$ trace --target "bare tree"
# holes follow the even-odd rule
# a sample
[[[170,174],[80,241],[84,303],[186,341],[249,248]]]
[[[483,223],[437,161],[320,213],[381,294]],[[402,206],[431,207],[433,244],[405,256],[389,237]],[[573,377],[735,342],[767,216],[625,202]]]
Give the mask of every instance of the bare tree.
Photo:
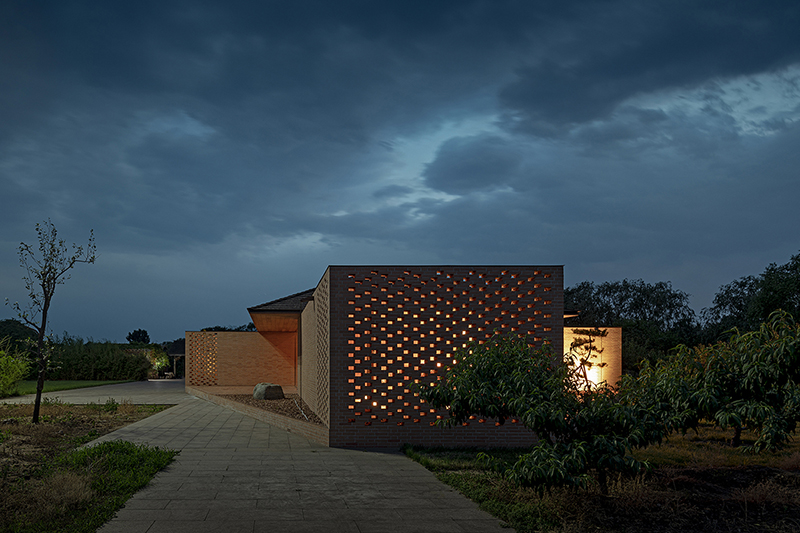
[[[64,240],[58,238],[57,230],[49,218],[46,222],[35,224],[39,243],[38,252],[30,245],[21,242],[18,252],[20,264],[27,272],[23,277],[29,295],[29,305],[23,309],[18,303],[14,303],[13,307],[22,321],[36,331],[37,335],[34,358],[38,366],[38,382],[32,423],[38,423],[42,393],[51,350],[47,334],[47,320],[53,296],[57,285],[62,284],[70,277],[69,271],[78,263],[94,263],[96,249],[93,231],[90,231],[89,241],[86,248],[72,244],[71,254]]]

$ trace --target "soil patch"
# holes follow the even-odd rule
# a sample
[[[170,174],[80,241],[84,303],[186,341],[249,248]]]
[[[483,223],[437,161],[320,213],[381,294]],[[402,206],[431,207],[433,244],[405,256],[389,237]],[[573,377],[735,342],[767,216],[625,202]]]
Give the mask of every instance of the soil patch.
[[[284,399],[274,400],[259,400],[255,399],[250,395],[245,394],[243,395],[221,395],[219,396],[236,402],[268,411],[287,417],[322,425],[322,421],[308,406],[298,394],[287,394]]]
[[[59,454],[149,416],[168,407],[161,405],[134,405],[126,403],[119,404],[112,401],[105,404],[75,405],[44,401],[40,408],[40,424],[31,424],[33,404],[0,404],[0,494],[6,483],[12,483],[19,479],[29,479],[37,469]]]
[[[665,532],[688,531],[721,532],[735,531],[744,532],[796,532],[800,526],[800,473],[762,466],[728,468],[720,467],[663,467],[656,469],[648,480],[639,485],[628,485],[612,498],[597,496],[590,498],[591,504],[584,509],[583,524],[610,531],[643,532]]]

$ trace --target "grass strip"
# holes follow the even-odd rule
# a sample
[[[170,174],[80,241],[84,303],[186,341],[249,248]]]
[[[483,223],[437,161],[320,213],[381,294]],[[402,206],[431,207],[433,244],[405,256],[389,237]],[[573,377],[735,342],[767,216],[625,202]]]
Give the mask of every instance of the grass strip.
[[[559,513],[562,491],[552,491],[545,495],[529,488],[517,487],[491,470],[483,463],[477,459],[477,454],[482,450],[470,448],[427,448],[405,445],[402,450],[407,456],[433,472],[439,480],[457,490],[479,505],[481,509],[505,522],[519,533],[538,531],[550,531],[563,523]],[[513,461],[522,450],[510,449],[490,449],[484,451],[496,459],[504,461]]]
[[[52,392],[93,387],[105,385],[110,385],[130,382],[130,380],[112,381],[76,380],[62,380],[60,381],[45,381],[43,392]],[[26,380],[19,382],[17,389],[19,395],[36,394],[37,380]]]
[[[137,491],[145,486],[157,472],[167,466],[179,452],[122,441],[111,441],[65,453],[42,467],[36,474],[35,483],[17,484],[3,497],[3,505],[15,510],[13,520],[7,524],[0,524],[0,533],[36,533],[44,531],[56,533],[91,533],[113,517],[114,513]]]
[[[790,442],[784,450],[756,455],[742,453],[742,449],[730,446],[730,432],[705,423],[695,431],[686,435],[674,434],[662,444],[635,451],[636,459],[649,461],[653,468],[634,477],[612,476],[606,496],[594,484],[584,490],[561,487],[540,490],[515,486],[477,459],[479,449],[403,446],[404,453],[435,474],[438,479],[477,503],[481,509],[503,521],[520,533],[537,531],[558,532],[591,531],[650,532],[656,529],[664,533],[689,531],[762,533],[766,532],[797,533],[800,522],[800,438]],[[523,450],[482,450],[497,461],[512,462]],[[742,434],[745,444],[755,438],[754,432],[746,431]]]

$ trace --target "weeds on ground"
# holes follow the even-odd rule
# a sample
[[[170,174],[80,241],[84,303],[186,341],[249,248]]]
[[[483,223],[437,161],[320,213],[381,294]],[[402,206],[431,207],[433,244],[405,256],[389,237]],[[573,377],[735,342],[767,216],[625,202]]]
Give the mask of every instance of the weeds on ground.
[[[697,433],[673,435],[668,441],[636,452],[637,460],[647,460],[652,466],[651,470],[634,477],[615,477],[610,483],[608,496],[604,496],[596,486],[583,490],[560,488],[542,491],[512,485],[477,459],[480,450],[468,449],[404,447],[404,453],[436,474],[438,478],[478,503],[482,509],[497,517],[519,532],[545,531],[550,532],[604,531],[635,532],[731,531],[758,532],[765,531],[795,533],[800,530],[800,442],[792,442],[788,448],[780,452],[748,455],[726,443],[724,433],[712,427],[704,427]],[[482,450],[493,458],[506,462],[514,461],[520,450]]]
[[[43,400],[39,424],[31,424],[32,404],[0,404],[0,533],[67,532],[93,531],[112,516],[115,510],[158,471],[171,461],[176,452],[142,447],[125,442],[109,442],[85,449],[76,448],[102,435],[169,407],[162,405],[137,406],[127,402],[108,401],[99,405],[78,406],[67,404],[55,398]]]
[[[138,490],[147,484],[154,475],[172,461],[177,452],[138,445],[122,441],[110,441],[94,446],[68,452],[43,465],[34,474],[28,482],[17,482],[4,487],[4,493],[0,514],[2,526],[0,532],[4,533],[65,532],[93,532],[112,517],[115,511]]]

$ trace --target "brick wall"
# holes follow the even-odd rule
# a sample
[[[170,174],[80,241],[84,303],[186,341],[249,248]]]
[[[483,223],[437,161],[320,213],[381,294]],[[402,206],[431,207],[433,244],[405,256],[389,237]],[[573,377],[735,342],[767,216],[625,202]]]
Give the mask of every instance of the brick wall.
[[[314,301],[309,301],[302,313],[300,323],[300,349],[298,375],[298,392],[307,405],[319,416],[319,412],[327,411],[327,405],[324,410],[320,408],[319,401],[317,377],[318,367],[317,324]]]
[[[218,349],[216,332],[194,332],[186,331],[186,383],[190,385],[209,386],[218,386],[217,371],[217,359]]]
[[[432,409],[415,396],[409,385],[417,381],[430,382],[448,365],[455,350],[470,340],[488,338],[495,330],[527,334],[538,344],[549,342],[557,353],[563,351],[563,266],[471,267],[452,266],[396,267],[331,266],[324,279],[329,299],[330,446],[384,447],[409,442],[431,445],[526,445],[533,441],[530,431],[511,421],[497,428],[493,420],[474,419],[467,427],[444,429],[432,426],[436,419],[447,415]],[[318,326],[321,309],[317,307]]]
[[[295,385],[294,368],[294,356],[289,357],[285,351],[294,346],[295,334],[270,334],[279,336],[270,341],[258,332],[187,332],[187,384],[198,386],[251,386],[263,381],[285,385]]]
[[[615,327],[597,328],[608,332],[606,337],[596,337],[593,343],[597,349],[596,357],[591,358],[593,366],[590,370],[590,379],[597,384],[605,381],[611,385],[616,385],[622,376],[622,328]],[[579,330],[593,329],[591,328],[564,328],[564,346],[565,352],[569,352],[571,343],[578,336],[574,331]]]
[[[330,420],[329,400],[330,388],[329,356],[330,352],[329,329],[330,310],[329,305],[329,271],[326,270],[315,291],[312,300],[307,303],[301,315],[299,332],[300,340],[300,352],[298,356],[300,363],[298,368],[299,392],[304,401],[328,427]]]

